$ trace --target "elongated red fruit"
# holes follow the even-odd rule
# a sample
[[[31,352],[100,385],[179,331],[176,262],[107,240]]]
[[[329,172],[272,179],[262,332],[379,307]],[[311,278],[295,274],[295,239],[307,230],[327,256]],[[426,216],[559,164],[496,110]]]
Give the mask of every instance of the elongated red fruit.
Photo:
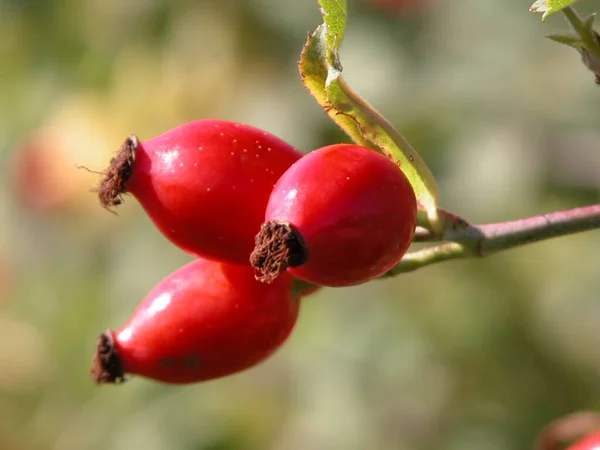
[[[251,263],[257,269],[259,281],[270,282],[287,270],[295,276],[314,284],[329,286],[347,286],[363,283],[383,274],[399,261],[411,243],[416,225],[416,198],[409,181],[393,162],[379,153],[356,145],[338,144],[321,148],[308,154],[289,168],[277,183],[269,199],[264,222],[256,239],[256,245],[251,257]]]
[[[300,302],[291,295],[292,276],[281,277],[276,283],[269,285],[255,281],[252,267],[221,263],[204,259],[197,259],[169,275],[150,292],[124,326],[115,332],[109,330],[99,337],[91,371],[92,378],[98,383],[112,383],[122,381],[127,372],[168,383],[192,383],[226,376],[254,366],[268,357],[284,343],[296,323]]]
[[[289,166],[301,157],[301,153],[282,140],[267,132],[247,125],[219,120],[201,120],[182,125],[142,143],[134,135],[127,139],[107,170],[98,190],[102,205],[111,208],[120,204],[124,193],[131,193],[140,203],[159,230],[173,243],[184,250],[197,256],[248,265],[248,256],[252,250],[254,236],[264,217],[264,212],[272,187]]]

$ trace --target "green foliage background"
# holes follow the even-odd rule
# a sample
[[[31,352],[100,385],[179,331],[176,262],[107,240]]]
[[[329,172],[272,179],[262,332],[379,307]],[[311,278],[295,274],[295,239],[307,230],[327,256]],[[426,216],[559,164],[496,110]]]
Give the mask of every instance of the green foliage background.
[[[306,151],[345,139],[303,88],[295,66],[306,35],[322,21],[316,1],[244,0],[169,1],[163,0],[0,0],[0,416],[0,449],[15,450],[146,449],[198,450],[393,449],[495,450],[529,448],[537,431],[548,421],[572,411],[596,407],[600,398],[598,337],[600,328],[600,240],[597,232],[553,240],[481,260],[451,262],[387,280],[349,289],[326,289],[306,300],[297,329],[286,346],[269,361],[240,375],[189,387],[169,387],[136,378],[123,386],[94,387],[87,374],[96,336],[106,328],[118,328],[157,281],[190,259],[164,241],[133,200],[127,201],[117,218],[101,209],[90,189],[98,176],[74,168],[77,163],[99,171],[124,138],[133,132],[146,139],[188,120],[213,117],[242,121],[269,130]],[[476,222],[501,221],[599,201],[600,135],[599,90],[572,50],[542,38],[568,29],[558,13],[542,24],[538,15],[527,13],[531,1],[417,0],[394,12],[367,0],[349,0],[349,22],[341,55],[348,83],[393,122],[424,156],[439,182],[442,206]],[[580,13],[589,13],[594,2],[578,2]],[[22,163],[31,152],[41,164]]]

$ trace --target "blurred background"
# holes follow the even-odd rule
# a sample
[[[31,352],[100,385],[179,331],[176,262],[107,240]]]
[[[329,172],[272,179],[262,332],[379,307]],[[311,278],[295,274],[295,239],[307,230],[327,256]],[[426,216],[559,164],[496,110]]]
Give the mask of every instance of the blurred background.
[[[102,170],[125,137],[134,132],[144,140],[193,119],[218,118],[245,122],[270,131],[305,151],[346,139],[302,87],[295,64],[307,36],[321,21],[316,0],[126,0],[0,0],[0,423],[0,450],[86,449],[205,450],[395,449],[491,450],[528,449],[542,425],[568,412],[600,406],[600,276],[600,234],[593,232],[548,241],[484,259],[449,262],[387,280],[347,289],[326,289],[306,299],[295,333],[274,358],[242,374],[198,385],[171,387],[137,378],[121,386],[94,386],[87,375],[97,335],[107,328],[119,328],[155,283],[191,259],[164,240],[131,197],[115,216],[102,209],[92,192],[99,176],[76,167]],[[546,34],[570,31],[559,13],[542,24],[539,16],[527,12],[532,1],[349,0],[349,24],[341,55],[347,81],[403,132],[429,163],[440,184],[442,206],[476,223],[503,221],[600,201],[600,91],[574,51],[544,39]],[[584,0],[576,4],[581,14],[591,12],[598,3]]]

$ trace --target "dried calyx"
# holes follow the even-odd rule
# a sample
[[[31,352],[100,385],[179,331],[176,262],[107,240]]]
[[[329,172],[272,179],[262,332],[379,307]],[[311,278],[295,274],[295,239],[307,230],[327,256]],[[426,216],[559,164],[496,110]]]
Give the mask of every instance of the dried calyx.
[[[103,172],[104,176],[96,190],[103,207],[111,210],[112,207],[120,205],[123,201],[123,194],[127,193],[127,183],[132,173],[134,165],[136,151],[139,146],[139,141],[136,135],[130,135],[122,145],[116,157],[113,158],[108,168]]]
[[[107,330],[98,337],[96,349],[93,358],[90,374],[94,382],[99,384],[108,383],[119,383],[125,380],[123,367],[117,350],[114,345],[114,334],[111,330]]]
[[[255,278],[262,282],[271,283],[289,267],[296,267],[305,263],[308,258],[308,252],[301,234],[290,224],[286,222],[272,221],[268,221],[263,223],[260,230],[255,239],[255,246],[250,258],[250,262],[256,271]]]

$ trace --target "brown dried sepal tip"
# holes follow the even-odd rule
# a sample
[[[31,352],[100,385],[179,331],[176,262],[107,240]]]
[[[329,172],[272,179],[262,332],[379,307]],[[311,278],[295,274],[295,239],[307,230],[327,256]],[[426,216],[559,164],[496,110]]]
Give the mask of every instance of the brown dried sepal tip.
[[[103,172],[104,176],[96,190],[102,206],[107,209],[112,211],[111,208],[120,205],[123,201],[123,196],[127,191],[127,183],[132,173],[135,160],[135,153],[139,145],[139,141],[136,135],[132,135],[125,140],[116,156],[112,158],[109,167]]]
[[[293,226],[288,223],[275,221],[268,221],[262,224],[261,229],[255,239],[255,247],[250,257],[250,263],[256,271],[255,278],[260,281],[266,283],[271,283],[289,267],[296,267],[305,263],[308,258],[308,251],[301,235]]]
[[[111,330],[107,330],[98,337],[96,349],[92,361],[92,366],[90,374],[94,382],[98,384],[113,383],[119,383],[125,380],[123,368],[118,352],[114,345],[114,334]]]

